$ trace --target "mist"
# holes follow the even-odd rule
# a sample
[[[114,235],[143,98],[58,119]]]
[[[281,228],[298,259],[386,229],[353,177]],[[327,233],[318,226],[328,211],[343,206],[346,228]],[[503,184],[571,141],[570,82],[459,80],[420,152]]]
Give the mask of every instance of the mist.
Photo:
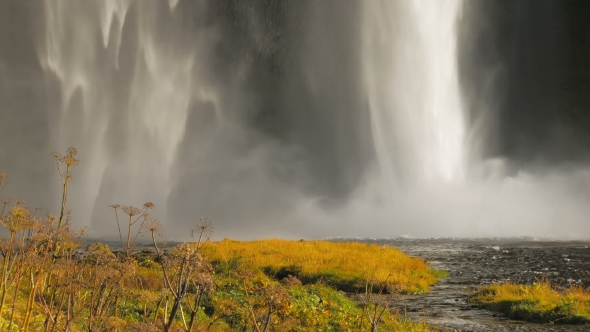
[[[62,1],[26,2],[11,0],[0,3],[0,168],[7,171],[10,181],[2,197],[23,197],[30,206],[56,212],[61,200],[59,178],[50,154],[75,145],[82,163],[74,168],[68,208],[72,209],[74,226],[88,226],[91,236],[113,235],[117,230],[109,204],[140,205],[149,200],[157,205],[152,214],[163,222],[168,237],[185,240],[192,222],[202,216],[212,218],[215,238],[315,238],[335,236],[354,237],[478,237],[521,236],[578,239],[590,236],[590,158],[590,101],[584,88],[590,86],[590,32],[585,23],[590,7],[583,1],[436,1],[251,1]]]

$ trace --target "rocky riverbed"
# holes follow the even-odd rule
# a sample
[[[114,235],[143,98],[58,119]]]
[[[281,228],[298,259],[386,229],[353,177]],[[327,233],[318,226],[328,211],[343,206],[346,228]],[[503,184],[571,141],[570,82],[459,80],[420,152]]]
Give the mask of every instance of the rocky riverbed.
[[[590,285],[590,242],[539,241],[532,239],[428,239],[395,239],[391,240],[362,240],[368,242],[394,246],[413,256],[417,256],[428,261],[432,268],[449,271],[449,278],[443,279],[426,294],[401,297],[391,305],[412,320],[423,320],[441,329],[468,331],[590,331],[589,326],[535,324],[509,320],[498,314],[477,307],[467,302],[468,295],[474,291],[477,286],[490,284],[495,281],[510,281],[516,283],[531,283],[542,278],[546,278],[559,285],[579,284]]]

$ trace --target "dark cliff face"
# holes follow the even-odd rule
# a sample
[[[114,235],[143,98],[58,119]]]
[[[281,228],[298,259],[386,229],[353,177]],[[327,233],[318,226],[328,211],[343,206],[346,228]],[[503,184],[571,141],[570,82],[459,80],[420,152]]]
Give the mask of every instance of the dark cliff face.
[[[590,25],[587,19],[590,14],[590,4],[586,1],[466,1],[466,14],[460,26],[461,55],[460,59],[463,87],[472,124],[479,125],[478,120],[486,123],[478,129],[484,136],[483,151],[486,157],[505,157],[520,165],[542,162],[546,164],[587,161],[589,156],[590,109]]]
[[[2,196],[7,196],[26,197],[37,204],[45,201],[46,192],[39,188],[47,187],[51,182],[47,174],[52,174],[54,165],[37,163],[38,158],[50,158],[51,148],[48,141],[49,134],[48,125],[50,120],[47,105],[50,100],[50,91],[46,88],[43,73],[36,54],[35,46],[39,37],[38,32],[44,24],[41,5],[14,0],[0,2],[0,169],[6,170],[10,182]]]

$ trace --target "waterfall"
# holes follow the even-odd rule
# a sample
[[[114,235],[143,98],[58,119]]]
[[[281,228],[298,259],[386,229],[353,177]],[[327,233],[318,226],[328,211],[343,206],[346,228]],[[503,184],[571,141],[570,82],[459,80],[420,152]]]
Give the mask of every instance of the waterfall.
[[[75,184],[81,194],[73,198],[72,206],[76,206],[78,220],[89,220],[96,205],[102,210],[111,203],[140,204],[144,201],[154,200],[162,211],[170,186],[169,175],[178,145],[183,136],[187,112],[194,88],[192,73],[195,51],[184,46],[187,34],[168,22],[173,12],[176,0],[164,5],[152,0],[133,7],[135,13],[130,13],[132,1],[109,0],[95,2],[58,0],[44,2],[45,20],[45,36],[38,49],[41,66],[59,92],[57,104],[51,118],[52,146],[63,151],[69,145],[75,145],[81,153],[81,168],[75,171]],[[122,34],[125,25],[127,35]]]
[[[202,215],[212,218],[219,236],[232,237],[355,235],[482,236],[557,234],[588,232],[590,173],[588,169],[588,118],[583,111],[590,102],[581,88],[588,82],[587,48],[583,9],[559,2],[539,6],[532,0],[512,4],[483,0],[272,0],[250,1],[220,0],[46,0],[38,1],[0,1],[0,168],[11,177],[2,197],[22,197],[33,207],[54,213],[60,206],[60,184],[50,152],[76,147],[81,161],[73,170],[68,206],[73,212],[73,226],[89,226],[92,236],[114,231],[110,204],[140,205],[149,200],[157,205],[152,214],[166,225],[166,233],[185,237],[188,224]]]
[[[314,170],[324,179],[322,166],[340,167],[329,172],[349,176],[346,167],[360,158],[343,153],[361,154],[350,149],[363,131],[354,119],[361,119],[362,103],[355,100],[365,95],[369,106],[370,130],[382,181],[388,189],[435,182],[456,182],[464,179],[464,123],[458,80],[456,23],[462,6],[461,0],[368,1],[355,5],[307,3],[247,6],[229,3],[224,5],[206,1],[197,2],[112,0],[99,2],[46,0],[44,4],[45,22],[43,39],[38,48],[38,57],[51,87],[58,91],[56,106],[51,108],[51,145],[62,150],[74,144],[83,155],[75,183],[83,193],[73,199],[72,205],[77,207],[79,220],[101,220],[108,205],[113,203],[132,204],[154,201],[164,216],[171,197],[181,211],[193,209],[196,196],[202,202],[201,209],[224,204],[200,192],[206,182],[209,190],[237,184],[227,179],[247,160],[250,165],[245,175],[260,172],[270,191],[284,192],[281,182],[266,171],[267,166],[285,168],[284,155],[303,147],[313,154],[323,150],[326,160],[317,163]],[[326,42],[341,33],[319,17],[337,8],[351,10],[357,6],[362,10],[352,18],[358,21],[360,34],[332,44]],[[277,143],[275,138],[262,135],[256,126],[269,107],[278,108],[282,117],[271,118],[277,128],[293,132],[298,141]],[[293,100],[309,98],[301,107],[312,107],[314,119],[337,108],[326,122],[314,127],[295,127],[307,119],[300,109],[293,108]],[[280,85],[277,89],[254,91],[251,86],[267,87],[258,77],[268,79],[267,68],[283,68],[270,78]],[[237,44],[241,38],[225,22],[242,25],[249,44]],[[319,133],[311,146],[303,133],[315,128],[326,132],[325,140]],[[327,55],[338,49],[345,49],[347,54],[336,60]],[[301,31],[300,14],[307,18],[307,24],[317,28]],[[284,25],[273,26],[272,10],[273,15],[284,15]],[[250,159],[261,147],[268,159]],[[287,46],[294,50],[279,57],[273,53]],[[226,57],[225,48],[246,57]],[[220,129],[219,119],[235,123]],[[279,98],[276,104],[264,104],[268,97]],[[211,109],[215,112],[214,123],[207,123]],[[346,178],[334,178],[333,183],[350,181]],[[207,137],[198,134],[216,127]],[[330,82],[330,87],[318,86],[317,82]],[[245,197],[238,195],[231,199],[241,202]],[[254,184],[245,184],[243,190],[249,191]],[[328,161],[333,157],[342,158],[340,162]],[[359,89],[359,97],[349,92]],[[259,209],[266,209],[263,198]]]
[[[462,0],[437,1],[414,0],[410,1],[365,1],[363,19],[363,70],[370,111],[373,136],[380,173],[390,188],[406,184],[421,184],[435,182],[454,182],[465,178],[464,151],[465,124],[461,101],[458,77],[456,24],[461,14]]]

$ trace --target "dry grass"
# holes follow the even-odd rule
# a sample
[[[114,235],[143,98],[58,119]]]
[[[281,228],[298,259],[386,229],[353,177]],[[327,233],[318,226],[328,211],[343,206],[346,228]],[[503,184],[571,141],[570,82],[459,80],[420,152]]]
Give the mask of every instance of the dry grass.
[[[220,242],[210,243],[203,247],[203,255],[217,264],[226,264],[228,268],[236,268],[236,264],[252,269],[259,269],[280,278],[292,273],[303,281],[308,282],[322,281],[347,291],[353,291],[363,288],[368,280],[377,285],[385,285],[398,291],[410,293],[420,293],[428,291],[430,285],[436,283],[436,279],[429,271],[427,264],[422,260],[408,256],[395,248],[364,244],[356,242],[341,243],[322,241],[293,241],[274,239],[243,242],[226,239]]]

